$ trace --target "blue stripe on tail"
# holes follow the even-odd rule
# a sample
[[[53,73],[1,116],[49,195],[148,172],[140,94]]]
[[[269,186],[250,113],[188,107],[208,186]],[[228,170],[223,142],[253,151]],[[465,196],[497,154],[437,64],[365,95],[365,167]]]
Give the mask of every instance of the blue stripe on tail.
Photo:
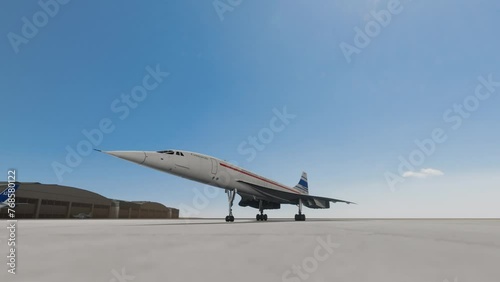
[[[0,203],[1,203],[5,202],[8,198],[8,193],[9,195],[8,189],[9,189],[7,185],[7,187],[2,193],[1,191],[0,198]],[[14,185],[14,189],[16,192],[19,187],[19,185],[17,184]]]
[[[305,172],[303,172],[301,178],[299,182],[294,188],[298,190],[303,193],[308,194],[308,190],[307,173]]]

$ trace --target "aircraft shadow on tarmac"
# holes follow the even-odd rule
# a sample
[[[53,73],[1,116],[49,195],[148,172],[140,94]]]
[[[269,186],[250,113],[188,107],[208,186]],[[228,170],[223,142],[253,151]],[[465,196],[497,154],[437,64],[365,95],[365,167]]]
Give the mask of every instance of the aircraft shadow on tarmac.
[[[244,224],[265,224],[267,222],[258,221],[254,219],[247,218],[237,219],[233,222],[230,223],[226,222],[222,219],[214,219],[177,219],[175,223],[170,220],[165,223],[153,223],[135,224],[129,226],[139,226],[137,225],[146,226],[164,226],[169,225],[174,226],[197,225],[221,225]],[[360,221],[365,219],[328,219],[320,218],[316,219],[308,219],[304,222],[329,222],[352,221]],[[296,222],[292,219],[284,218],[277,218],[273,219],[268,219],[267,223],[283,223],[285,222],[298,224],[303,221]],[[211,221],[209,222],[199,222],[201,221]],[[220,220],[220,222],[216,222],[215,220]]]

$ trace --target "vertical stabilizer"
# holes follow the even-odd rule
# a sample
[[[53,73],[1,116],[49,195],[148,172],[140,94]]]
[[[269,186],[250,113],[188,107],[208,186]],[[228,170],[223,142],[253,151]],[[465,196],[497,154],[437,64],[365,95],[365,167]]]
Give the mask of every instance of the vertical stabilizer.
[[[303,172],[301,178],[299,182],[294,188],[299,191],[305,194],[309,194],[308,190],[308,186],[307,173],[305,172]]]

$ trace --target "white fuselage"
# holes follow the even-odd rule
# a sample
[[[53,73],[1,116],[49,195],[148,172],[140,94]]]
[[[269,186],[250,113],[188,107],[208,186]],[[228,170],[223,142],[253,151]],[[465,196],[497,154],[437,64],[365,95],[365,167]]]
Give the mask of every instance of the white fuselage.
[[[284,192],[298,194],[302,194],[302,192],[251,172],[231,164],[225,161],[206,155],[184,151],[166,151],[160,152],[150,151],[107,152],[113,155],[155,169],[188,179],[224,189],[237,189],[238,193],[259,197],[264,196],[246,183],[252,183],[264,187]],[[137,154],[133,156],[130,154]]]

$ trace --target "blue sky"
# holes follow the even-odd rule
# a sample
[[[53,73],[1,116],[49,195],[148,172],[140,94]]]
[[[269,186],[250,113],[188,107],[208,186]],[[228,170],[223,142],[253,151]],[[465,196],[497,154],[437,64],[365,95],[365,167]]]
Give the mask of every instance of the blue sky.
[[[500,87],[494,86],[488,98],[474,100],[475,90],[481,84],[478,77],[500,82],[500,39],[497,35],[500,21],[497,15],[500,5],[497,1],[400,1],[388,24],[374,23],[380,28],[365,47],[356,46],[356,27],[363,31],[375,21],[373,13],[388,13],[392,1],[244,1],[234,7],[222,1],[71,2],[49,6],[54,15],[34,33],[23,35],[24,16],[31,24],[42,9],[38,3],[26,1],[4,1],[0,10],[0,57],[0,90],[2,101],[0,171],[17,168],[19,181],[34,181],[80,187],[111,197],[128,200],[155,200],[174,207],[192,206],[196,191],[203,191],[203,185],[148,169],[95,152],[83,157],[81,163],[59,179],[53,169],[54,162],[65,163],[66,147],[75,148],[85,137],[81,131],[96,129],[102,119],[109,119],[114,125],[114,131],[104,135],[98,147],[105,150],[156,150],[173,148],[199,152],[237,162],[240,166],[289,185],[295,185],[303,170],[308,172],[310,193],[359,202],[357,206],[335,205],[329,210],[306,210],[309,217],[499,217],[499,125]],[[275,110],[285,109],[296,117],[250,161],[237,147],[268,126]],[[148,67],[170,73],[123,119],[112,107],[113,102],[142,84]],[[405,177],[398,172],[399,155],[406,159],[418,148],[413,141],[430,139],[435,128],[442,129],[446,137],[421,164],[415,165]],[[221,191],[198,210],[200,216],[226,216],[226,195]],[[465,101],[477,103],[456,129],[458,115],[453,109],[454,105],[463,105]],[[294,206],[284,206],[280,211],[268,211],[269,216],[291,217],[297,212]],[[358,49],[348,62],[340,46],[343,42]],[[254,216],[257,210],[235,206],[235,216]],[[388,171],[404,180],[391,189],[386,178]],[[425,175],[421,169],[431,169],[443,175]],[[452,109],[447,119],[442,116]]]

